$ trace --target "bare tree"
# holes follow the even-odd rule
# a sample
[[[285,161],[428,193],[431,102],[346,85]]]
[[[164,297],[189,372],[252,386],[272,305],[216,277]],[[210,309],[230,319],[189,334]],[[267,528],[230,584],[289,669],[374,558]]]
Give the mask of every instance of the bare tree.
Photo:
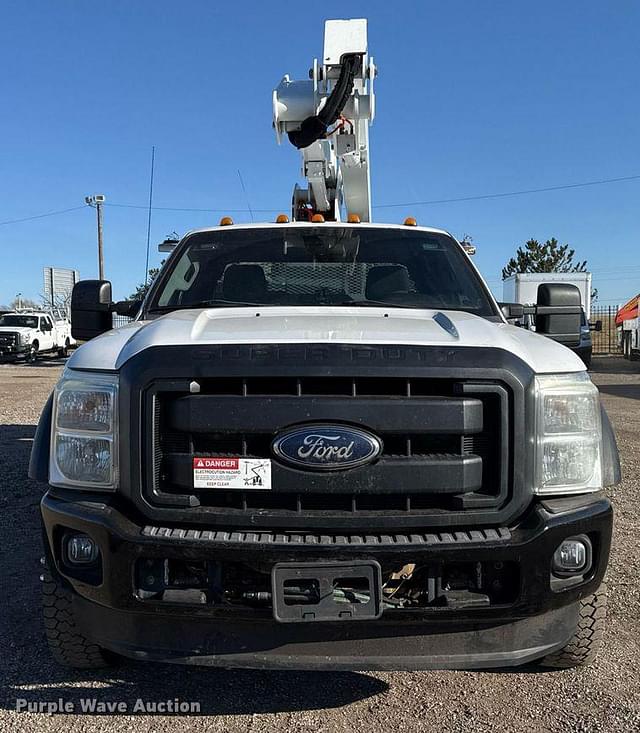
[[[19,308],[22,309],[31,309],[38,310],[42,307],[37,301],[30,299],[21,297],[19,298],[15,297],[9,305],[10,309],[14,310]]]

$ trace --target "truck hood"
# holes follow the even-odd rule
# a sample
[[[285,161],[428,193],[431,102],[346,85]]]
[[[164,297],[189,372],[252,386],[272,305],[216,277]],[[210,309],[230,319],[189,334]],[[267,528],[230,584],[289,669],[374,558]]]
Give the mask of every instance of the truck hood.
[[[584,371],[584,364],[571,350],[543,336],[503,323],[495,323],[474,315],[460,311],[391,308],[337,307],[316,307],[217,308],[211,309],[178,310],[151,321],[137,321],[102,335],[80,347],[68,361],[68,366],[75,369],[118,370],[131,358],[142,351],[157,346],[235,344],[302,343],[381,344],[452,347],[499,348],[512,353],[525,362],[537,373]]]
[[[18,333],[24,335],[32,333],[37,329],[27,327],[9,326],[0,326],[0,333]]]

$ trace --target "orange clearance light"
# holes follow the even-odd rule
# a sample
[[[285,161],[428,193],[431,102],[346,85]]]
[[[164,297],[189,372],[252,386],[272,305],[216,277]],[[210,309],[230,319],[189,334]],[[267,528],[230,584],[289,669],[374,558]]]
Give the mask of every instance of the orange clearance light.
[[[413,217],[407,217],[404,221],[404,225],[407,226],[417,226],[417,222],[415,218]]]
[[[356,224],[361,222],[359,215],[355,214],[349,214],[347,219],[348,223],[352,223]]]
[[[233,225],[233,220],[230,216],[226,216],[221,218],[219,226],[226,226]]]
[[[324,216],[321,214],[316,213],[312,216],[311,221],[311,222],[316,223],[324,223],[325,221]]]
[[[289,217],[285,214],[279,214],[276,218],[276,223],[281,223],[279,224],[285,223],[289,223]]]

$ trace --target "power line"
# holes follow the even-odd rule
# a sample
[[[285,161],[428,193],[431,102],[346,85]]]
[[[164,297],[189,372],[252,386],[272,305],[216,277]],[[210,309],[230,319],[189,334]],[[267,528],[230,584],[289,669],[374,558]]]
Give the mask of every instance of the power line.
[[[394,208],[470,201],[509,197],[537,193],[571,189],[629,181],[640,180],[640,174],[630,176],[596,180],[538,188],[451,198],[433,200],[402,202],[374,205],[372,209]],[[153,207],[160,210],[177,211],[219,213],[244,213],[248,212],[263,213],[270,213],[281,210],[279,208],[265,209],[254,209],[250,208],[236,209],[214,209],[192,208],[162,207]],[[118,204],[113,203],[109,205],[130,208],[146,208],[145,206],[129,204]]]
[[[281,211],[282,207],[270,209],[226,208],[221,209],[205,208],[154,206],[152,210],[164,211],[187,212],[218,213],[245,213],[252,211],[255,213],[271,213]],[[114,207],[138,209],[148,209],[148,205],[140,205],[117,203],[110,203],[107,205]]]
[[[537,188],[477,195],[420,201],[399,202],[375,205],[374,209],[407,207],[492,199],[585,187],[640,180],[640,174],[628,176],[596,180]],[[219,209],[209,208],[184,207],[153,206],[152,210],[163,211],[207,213],[272,213],[281,211],[282,207],[256,209],[252,208],[223,208]],[[11,220],[0,221],[0,226],[34,220],[66,213],[84,208],[83,206],[79,206]],[[107,202],[105,205],[112,207],[149,210],[149,205]]]
[[[392,208],[408,206],[416,206],[480,200],[515,196],[536,193],[578,188],[640,179],[640,174],[631,176],[596,180],[570,184],[565,184],[532,189],[496,193],[444,199],[424,201],[403,202],[377,205],[372,208]]]
[[[15,219],[10,220],[0,221],[0,226],[5,225],[19,223],[39,219],[62,214],[86,208],[85,206],[77,206],[70,208],[48,212],[27,217]]]

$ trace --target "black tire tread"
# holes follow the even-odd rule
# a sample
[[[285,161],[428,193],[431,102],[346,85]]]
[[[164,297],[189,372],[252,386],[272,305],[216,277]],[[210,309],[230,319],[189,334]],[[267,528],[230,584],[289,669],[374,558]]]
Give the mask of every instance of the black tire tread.
[[[566,645],[557,651],[544,657],[542,661],[543,666],[565,669],[587,665],[595,660],[603,638],[606,618],[607,598],[607,586],[604,582],[595,593],[581,600],[578,622],[574,635]]]
[[[109,666],[110,662],[102,648],[88,639],[79,632],[76,623],[69,591],[62,587],[54,578],[48,568],[43,569],[42,597],[43,613],[46,638],[52,655],[57,662],[67,667],[87,669]]]

